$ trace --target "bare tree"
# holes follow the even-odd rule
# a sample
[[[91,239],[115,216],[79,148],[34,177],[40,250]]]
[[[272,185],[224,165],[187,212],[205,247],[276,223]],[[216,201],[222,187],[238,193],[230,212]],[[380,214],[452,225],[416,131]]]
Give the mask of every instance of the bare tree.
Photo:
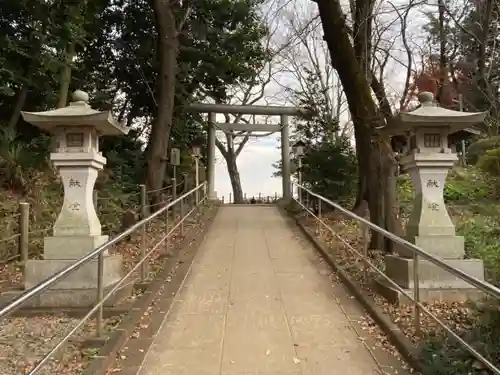
[[[269,54],[267,60],[260,70],[256,71],[249,83],[227,88],[227,95],[229,104],[252,105],[260,102],[264,102],[268,104],[274,99],[269,90],[270,84],[274,82],[275,76],[281,72],[281,65],[276,63],[284,49],[288,48],[289,44],[288,40],[283,41],[276,37],[279,30],[279,23],[276,22],[282,5],[279,1],[272,1],[267,4],[268,8],[263,17],[267,20],[269,32],[264,41],[266,50]],[[243,202],[243,193],[240,176],[237,164],[237,159],[244,147],[251,138],[263,137],[271,134],[252,134],[252,132],[240,131],[222,130],[223,137],[216,137],[216,145],[226,163],[232,187],[234,202],[239,203]],[[252,121],[241,114],[233,116],[225,115],[225,122],[234,124],[243,123],[249,123]]]
[[[328,121],[339,125],[334,137],[351,137],[352,123],[346,116],[348,112],[347,103],[341,83],[335,70],[331,65],[329,53],[321,34],[321,23],[316,11],[313,6],[305,6],[294,3],[289,6],[284,21],[288,34],[287,39],[292,41],[287,49],[283,50],[282,57],[283,71],[294,77],[297,87],[296,91],[300,92],[302,97],[306,97],[310,103],[317,97],[316,85],[311,85],[310,79],[312,75],[321,89],[320,95],[322,95],[325,108],[324,118]]]

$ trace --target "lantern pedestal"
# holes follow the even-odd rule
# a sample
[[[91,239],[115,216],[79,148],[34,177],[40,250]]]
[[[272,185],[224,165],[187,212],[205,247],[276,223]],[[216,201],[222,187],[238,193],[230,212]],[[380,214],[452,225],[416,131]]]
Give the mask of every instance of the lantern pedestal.
[[[106,159],[98,153],[54,153],[50,155],[54,166],[58,168],[64,188],[64,200],[62,208],[53,228],[53,236],[44,238],[44,260],[28,260],[25,266],[25,288],[29,289],[92,251],[108,241],[108,236],[101,234],[101,225],[96,213],[92,198],[94,186],[98,173],[106,163]],[[96,258],[59,282],[50,287],[49,292],[41,296],[39,305],[46,306],[74,306],[91,305],[95,303],[98,274]],[[121,272],[122,258],[117,255],[111,256],[104,252],[104,275],[103,279],[104,287],[109,289],[121,279]]]
[[[433,255],[443,260],[448,264],[480,280],[484,280],[484,268],[483,261],[478,259],[464,259],[464,237],[455,235],[455,227],[445,206],[443,193],[447,174],[458,159],[456,155],[450,152],[444,153],[419,153],[415,152],[407,155],[401,159],[401,164],[404,170],[410,174],[414,191],[413,211],[409,219],[405,239]],[[439,300],[452,301],[462,301],[479,297],[481,293],[476,290],[473,286],[426,260],[418,258],[420,300],[427,302]],[[393,250],[399,255],[386,255],[385,260],[386,274],[410,295],[413,295],[413,267],[414,263],[413,252],[405,247],[396,245]],[[385,281],[378,281],[380,292],[390,301],[404,304],[412,302]]]
[[[464,238],[455,234],[455,227],[449,215],[444,202],[444,187],[447,175],[449,171],[457,160],[456,154],[448,153],[413,153],[401,158],[400,164],[410,174],[414,191],[413,211],[410,216],[407,226],[405,239],[435,256],[445,259],[460,259],[464,257]],[[413,252],[402,246],[395,246],[395,252],[404,257],[412,257]]]
[[[54,166],[58,169],[64,188],[64,199],[61,211],[53,227],[53,233],[55,237],[66,236],[97,236],[101,235],[101,225],[96,213],[93,201],[93,194],[94,186],[100,170],[102,170],[106,163],[106,159],[98,153],[75,153],[71,154],[59,153],[51,153],[51,160]]]
[[[409,219],[405,239],[450,265],[480,280],[484,280],[484,267],[481,259],[464,259],[464,238],[456,235],[455,228],[444,203],[444,188],[448,172],[454,166],[458,159],[448,146],[448,135],[484,120],[485,113],[469,113],[453,111],[438,107],[433,102],[433,96],[425,92],[421,97],[421,107],[415,111],[400,114],[400,124],[387,132],[393,135],[403,132],[408,138],[408,150],[400,161],[403,170],[410,174],[414,192],[413,211]],[[482,294],[473,286],[419,256],[417,263],[420,300],[429,302],[437,300],[460,301],[478,297]],[[413,279],[414,265],[413,252],[406,247],[395,245],[394,252],[398,255],[389,255],[385,257],[385,274],[410,295],[413,294],[414,283]],[[379,291],[392,302],[409,303],[408,299],[384,280],[378,280]]]

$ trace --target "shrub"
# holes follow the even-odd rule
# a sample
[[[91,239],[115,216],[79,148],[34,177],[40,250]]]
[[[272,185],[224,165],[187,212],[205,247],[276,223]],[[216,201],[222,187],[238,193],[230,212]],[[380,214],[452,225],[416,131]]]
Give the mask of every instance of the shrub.
[[[477,163],[478,167],[485,172],[495,177],[500,176],[500,147],[494,148],[486,151],[484,155],[480,156]]]
[[[302,162],[303,163],[302,172],[303,183],[313,191],[333,201],[337,202],[344,203],[352,197],[356,190],[357,174],[357,163],[355,154],[351,147],[346,143],[340,141],[336,142],[324,142],[307,149]]]
[[[467,159],[468,163],[473,165],[477,163],[481,156],[485,154],[489,150],[500,147],[500,136],[493,136],[495,137],[483,138],[478,140],[470,145],[467,149]]]
[[[474,358],[462,345],[451,339],[444,333],[438,333],[425,339],[421,349],[420,357],[423,363],[423,375],[484,375],[490,373],[483,364]],[[500,363],[500,315],[498,303],[483,303],[470,306],[471,314],[466,318],[466,322],[457,334],[465,341],[492,363],[498,367]]]
[[[28,186],[37,175],[36,171],[39,170],[47,169],[48,165],[48,146],[50,141],[48,136],[44,135],[33,138],[28,144],[22,140],[14,129],[4,127],[0,127],[0,183],[6,188],[22,191],[26,195]]]

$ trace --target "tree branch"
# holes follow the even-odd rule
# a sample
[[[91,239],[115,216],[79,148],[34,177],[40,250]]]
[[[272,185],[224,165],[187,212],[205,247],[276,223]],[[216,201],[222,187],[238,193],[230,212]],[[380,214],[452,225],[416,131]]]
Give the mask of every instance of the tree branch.
[[[241,152],[246,143],[248,142],[251,132],[248,132],[240,143],[238,147],[235,152],[235,157],[237,158]]]

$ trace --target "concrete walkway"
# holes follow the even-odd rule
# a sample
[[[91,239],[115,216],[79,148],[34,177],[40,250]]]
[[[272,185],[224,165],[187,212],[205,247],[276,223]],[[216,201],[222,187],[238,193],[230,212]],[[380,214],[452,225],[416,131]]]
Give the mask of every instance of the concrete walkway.
[[[304,248],[274,206],[224,206],[220,211],[172,307],[146,356],[139,375],[300,375],[332,375],[339,374],[360,375],[381,374],[378,366],[357,335],[332,293],[331,283],[326,275],[318,269],[316,256],[312,248]]]

